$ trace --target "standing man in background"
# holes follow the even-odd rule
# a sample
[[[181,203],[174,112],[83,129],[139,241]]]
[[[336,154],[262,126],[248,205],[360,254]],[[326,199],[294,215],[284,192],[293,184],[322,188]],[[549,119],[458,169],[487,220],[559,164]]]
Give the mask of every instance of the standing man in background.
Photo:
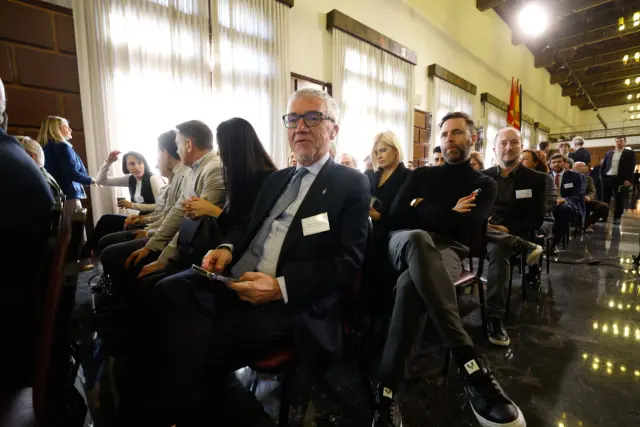
[[[580,136],[574,137],[572,142],[574,147],[575,152],[569,153],[569,158],[573,159],[574,162],[582,162],[588,166],[591,160],[591,155],[588,150],[584,148],[584,138]]]
[[[632,183],[635,166],[635,153],[631,150],[625,150],[626,141],[626,137],[622,136],[616,138],[615,143],[615,150],[609,151],[605,156],[600,172],[602,182],[603,194],[603,202],[610,203],[611,196],[615,194],[614,224],[619,224],[624,210],[624,205],[628,194],[624,191],[624,187],[630,187]]]

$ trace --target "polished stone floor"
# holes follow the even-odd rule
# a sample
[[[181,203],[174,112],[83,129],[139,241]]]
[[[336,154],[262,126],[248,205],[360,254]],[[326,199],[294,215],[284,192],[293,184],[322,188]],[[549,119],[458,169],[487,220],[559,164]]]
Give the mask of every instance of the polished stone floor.
[[[529,289],[526,302],[521,297],[518,275],[511,300],[511,312],[506,322],[512,343],[508,348],[496,348],[483,339],[477,309],[463,319],[477,346],[489,359],[498,378],[507,392],[522,409],[529,427],[589,427],[640,426],[640,287],[640,277],[630,269],[631,258],[640,252],[640,211],[627,211],[620,226],[609,223],[596,224],[594,233],[576,237],[551,265],[550,275],[543,271],[543,283],[539,293]],[[438,373],[443,361],[443,352],[428,347],[411,365],[412,377],[401,394],[402,409],[405,427],[442,427],[478,425],[466,402],[460,382],[452,370],[444,383]],[[339,412],[326,397],[315,391],[304,426],[336,426],[345,425]],[[258,395],[269,413],[277,414],[278,381],[264,378],[259,384]],[[96,422],[96,427],[109,424]]]

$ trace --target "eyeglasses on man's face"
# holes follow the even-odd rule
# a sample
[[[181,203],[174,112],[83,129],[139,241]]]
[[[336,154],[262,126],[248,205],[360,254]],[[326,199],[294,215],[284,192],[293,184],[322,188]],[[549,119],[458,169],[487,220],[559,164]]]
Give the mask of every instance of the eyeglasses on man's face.
[[[301,118],[308,128],[317,126],[324,120],[328,120],[335,123],[335,120],[329,116],[321,112],[317,111],[310,111],[304,114],[289,113],[283,116],[283,121],[286,128],[296,128]]]

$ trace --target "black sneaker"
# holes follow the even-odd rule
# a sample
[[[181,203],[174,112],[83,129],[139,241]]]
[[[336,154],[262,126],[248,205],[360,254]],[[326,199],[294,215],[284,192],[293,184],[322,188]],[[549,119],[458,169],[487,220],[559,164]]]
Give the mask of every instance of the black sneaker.
[[[510,339],[508,335],[503,323],[501,319],[497,318],[489,318],[488,325],[489,340],[492,344],[500,346],[510,346]]]
[[[376,409],[373,416],[372,427],[402,427],[402,419],[399,407],[395,400],[395,391],[380,385],[378,388],[376,405]]]
[[[521,411],[511,399],[506,394],[489,368],[488,363],[483,357],[478,357],[467,362],[460,370],[460,375],[465,383],[464,388],[471,407],[481,426],[486,427],[526,427],[526,422]]]

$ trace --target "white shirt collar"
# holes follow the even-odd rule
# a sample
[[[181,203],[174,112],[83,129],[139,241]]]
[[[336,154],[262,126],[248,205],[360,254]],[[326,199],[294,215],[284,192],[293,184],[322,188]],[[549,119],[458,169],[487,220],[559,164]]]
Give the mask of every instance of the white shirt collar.
[[[204,155],[190,166],[193,171],[196,172],[199,168],[201,164],[207,156],[210,156],[213,152],[214,151],[210,151]]]
[[[298,164],[296,168],[296,171],[301,168],[304,167],[308,170],[310,174],[317,176],[320,171],[324,166],[330,157],[329,153],[327,152],[324,156],[311,165],[309,166],[302,166]]]

